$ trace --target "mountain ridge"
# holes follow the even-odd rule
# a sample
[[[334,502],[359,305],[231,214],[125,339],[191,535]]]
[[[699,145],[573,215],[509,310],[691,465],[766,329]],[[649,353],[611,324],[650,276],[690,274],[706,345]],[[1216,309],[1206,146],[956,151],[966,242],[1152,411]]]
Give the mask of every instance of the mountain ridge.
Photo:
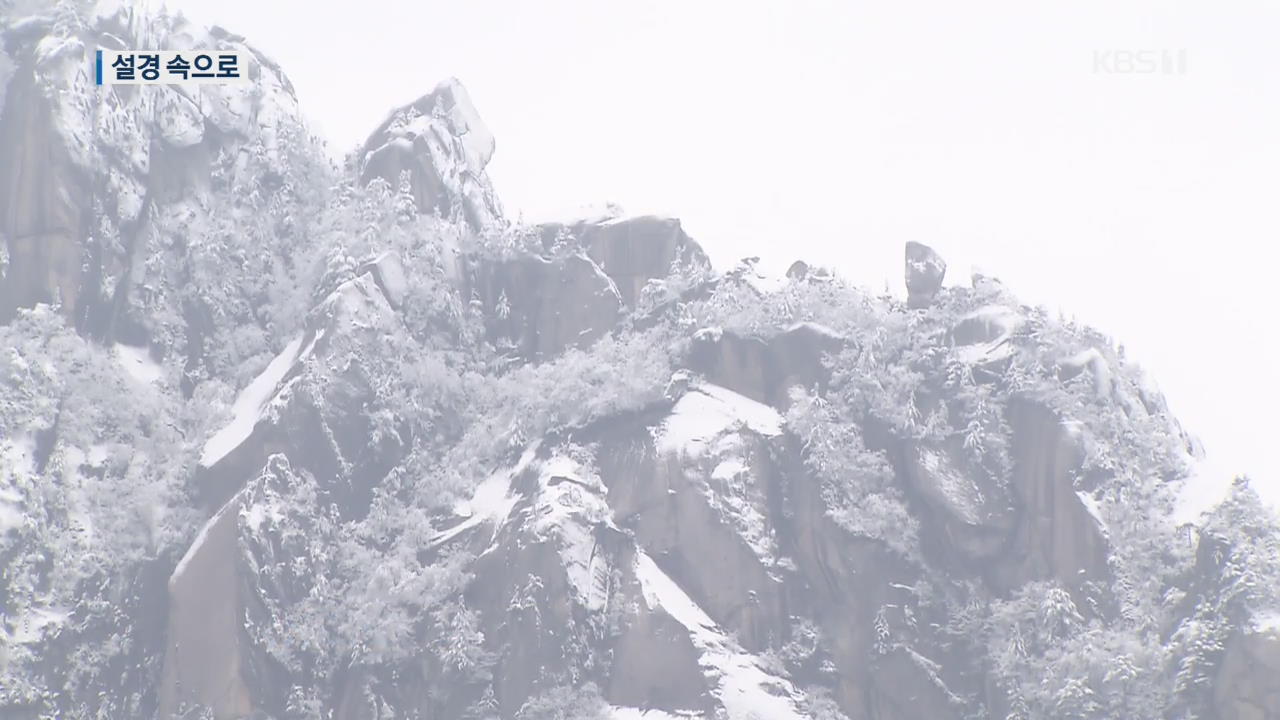
[[[5,355],[0,444],[0,555],[4,560],[0,709],[14,717],[499,718],[655,718],[1280,717],[1280,642],[1273,629],[1280,561],[1276,524],[1243,479],[1209,517],[1181,529],[1168,519],[1197,449],[1148,380],[1102,334],[1022,305],[991,277],[944,288],[945,261],[925,245],[906,248],[907,303],[873,296],[807,264],[771,281],[749,259],[720,274],[676,219],[608,213],[576,222],[522,226],[505,218],[484,168],[496,145],[455,80],[392,112],[340,174],[325,168],[279,69],[261,66],[272,93],[251,99],[203,89],[196,118],[172,91],[92,95],[68,58],[109,34],[131,42],[193,32],[173,17],[79,11],[69,2],[49,21],[5,24],[18,63],[0,117],[0,159],[37,149],[54,168],[27,159],[0,167]],[[85,144],[83,126],[107,105],[123,131]],[[63,88],[62,104],[26,100],[42,87]],[[83,208],[67,187],[102,188]],[[39,112],[64,118],[37,133]],[[243,43],[225,31],[206,36],[216,43]]]

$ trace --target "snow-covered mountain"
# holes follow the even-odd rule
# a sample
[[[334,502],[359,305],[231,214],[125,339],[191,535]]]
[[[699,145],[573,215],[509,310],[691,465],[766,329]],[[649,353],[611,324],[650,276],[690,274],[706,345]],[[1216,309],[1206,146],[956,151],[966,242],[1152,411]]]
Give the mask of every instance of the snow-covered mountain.
[[[456,79],[392,112],[340,169],[323,160],[282,71],[232,32],[194,28],[179,16],[75,1],[36,11],[0,1],[0,104],[0,716],[7,718],[466,718],[571,719],[1280,718],[1280,525],[1241,478],[1223,504],[1183,524],[1175,502],[1200,453],[1151,382],[1108,337],[1023,305],[991,277],[944,289],[945,261],[922,243],[905,248],[906,303],[864,292],[818,266],[797,262],[785,278],[762,278],[752,258],[721,274],[676,219],[604,211],[528,227],[507,219],[485,169],[496,143]],[[94,47],[236,48],[253,54],[252,85],[98,89],[86,74]]]

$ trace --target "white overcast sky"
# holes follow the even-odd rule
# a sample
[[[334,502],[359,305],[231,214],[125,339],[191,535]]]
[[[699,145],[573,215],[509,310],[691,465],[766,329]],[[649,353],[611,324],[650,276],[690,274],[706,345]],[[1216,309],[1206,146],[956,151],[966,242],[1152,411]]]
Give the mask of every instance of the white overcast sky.
[[[721,268],[752,254],[776,272],[798,258],[832,267],[875,290],[901,287],[903,242],[915,239],[935,246],[949,262],[949,281],[966,283],[974,265],[999,277],[1027,302],[1061,308],[1123,341],[1129,354],[1151,370],[1185,424],[1202,438],[1218,473],[1247,472],[1280,499],[1280,378],[1276,288],[1280,228],[1280,4],[1268,1],[912,2],[503,0],[434,2],[275,0],[169,0],[194,20],[238,31],[285,67],[312,122],[339,154],[361,141],[391,107],[410,101],[451,75],[461,79],[498,142],[490,173],[509,213],[536,220],[581,203],[614,201],[628,211],[679,216]],[[1173,73],[1123,73],[1120,52],[1169,53]]]

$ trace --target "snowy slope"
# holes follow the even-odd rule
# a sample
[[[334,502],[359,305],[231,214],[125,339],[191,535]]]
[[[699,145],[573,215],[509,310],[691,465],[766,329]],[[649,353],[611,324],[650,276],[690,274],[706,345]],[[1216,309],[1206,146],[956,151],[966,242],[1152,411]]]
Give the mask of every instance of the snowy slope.
[[[700,653],[699,665],[716,688],[713,693],[726,710],[728,720],[771,720],[802,719],[807,717],[801,710],[802,697],[789,680],[771,674],[763,669],[758,658],[746,652],[734,641],[720,630],[714,621],[645,553],[638,553],[636,571],[648,608],[664,610],[688,631],[691,640]]]

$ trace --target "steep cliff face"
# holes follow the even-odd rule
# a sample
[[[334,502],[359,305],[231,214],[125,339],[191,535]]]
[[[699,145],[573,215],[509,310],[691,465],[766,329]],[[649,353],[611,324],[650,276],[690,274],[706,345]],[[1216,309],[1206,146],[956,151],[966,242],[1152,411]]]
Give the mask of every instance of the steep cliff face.
[[[0,228],[7,244],[8,268],[0,279],[0,320],[10,320],[17,310],[40,302],[60,304],[63,313],[84,333],[105,340],[122,338],[136,345],[147,342],[145,303],[137,297],[137,286],[157,283],[151,256],[159,251],[157,220],[165,216],[165,208],[208,191],[213,158],[259,153],[281,159],[286,135],[301,124],[290,84],[274,64],[228,32],[194,27],[179,16],[148,16],[113,3],[101,3],[70,17],[52,12],[8,25],[3,39],[15,65],[0,123]],[[204,86],[194,91],[171,86],[106,90],[94,86],[90,70],[95,47],[136,46],[144,37],[148,43],[178,48],[195,47],[245,51],[255,60],[248,69],[254,83],[247,86]]]
[[[1196,451],[1147,378],[1099,334],[1023,306],[990,277],[943,288],[946,261],[922,244],[906,249],[907,302],[872,296],[801,262],[782,281],[760,278],[751,259],[720,275],[676,219],[617,215],[524,228],[505,219],[485,170],[495,144],[457,80],[392,113],[372,134],[344,179],[306,155],[286,79],[260,56],[254,95],[213,88],[194,99],[163,87],[88,93],[75,69],[91,46],[144,32],[165,42],[247,48],[231,34],[115,10],[4,25],[17,64],[0,120],[0,212],[9,260],[0,287],[0,409],[0,716],[17,718],[178,717],[380,720],[390,717],[901,720],[986,717],[1275,718],[1280,711],[1274,611],[1280,606],[1280,532],[1245,484],[1194,527],[1174,527],[1171,503]]]

